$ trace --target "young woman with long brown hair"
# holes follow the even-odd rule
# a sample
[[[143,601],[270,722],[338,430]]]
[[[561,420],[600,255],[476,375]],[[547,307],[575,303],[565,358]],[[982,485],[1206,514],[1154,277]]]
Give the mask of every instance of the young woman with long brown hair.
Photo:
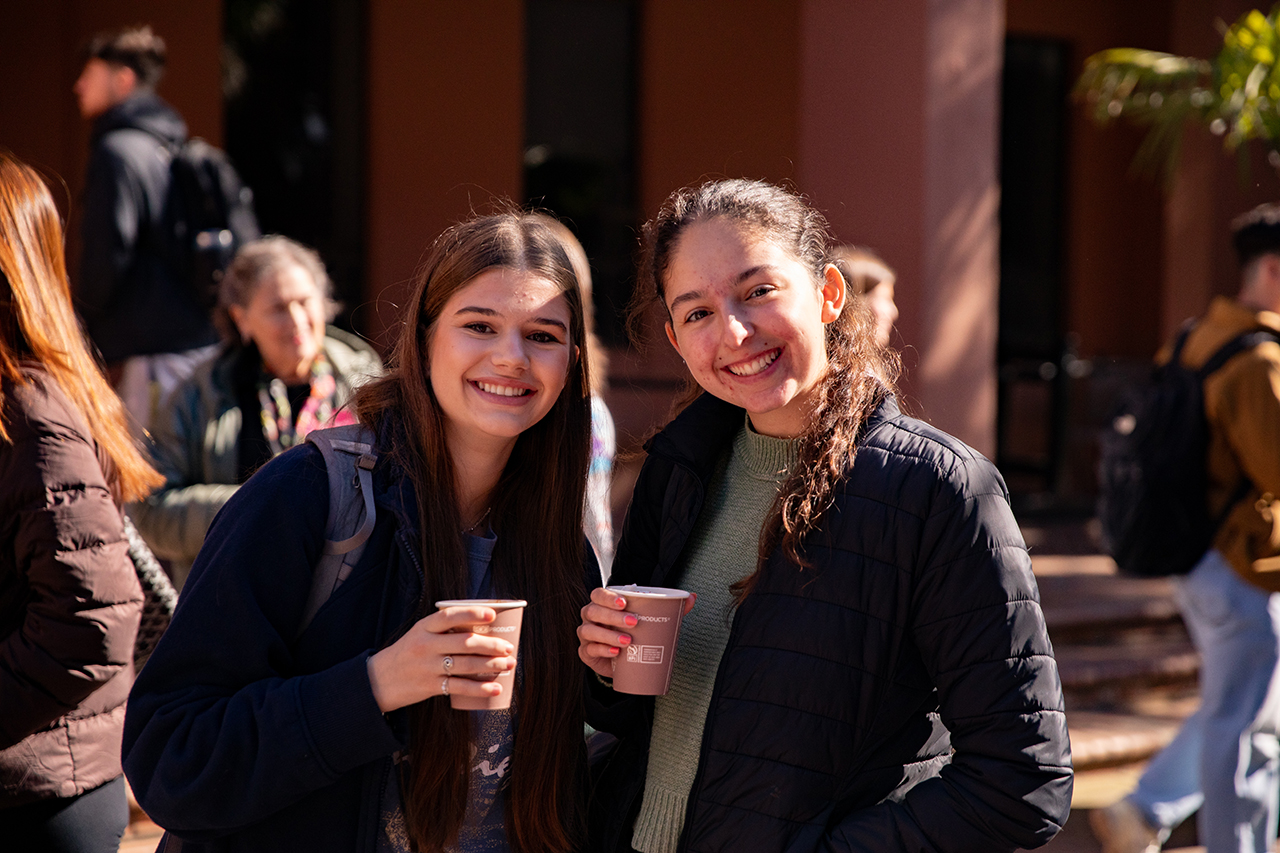
[[[38,173],[0,149],[0,836],[11,849],[55,851],[115,851],[128,820],[119,753],[125,699],[133,676],[133,648],[143,597],[127,548],[120,505],[139,499],[163,481],[132,443],[122,405],[94,359],[73,310],[63,254],[63,231],[53,199]]]
[[[372,472],[377,521],[362,558],[301,634],[297,634],[324,536],[328,490],[323,461],[315,447],[299,446],[271,460],[239,490],[213,524],[184,590],[182,606],[134,690],[124,740],[125,767],[142,806],[183,843],[182,850],[567,851],[580,842],[584,823],[579,793],[585,768],[580,666],[574,657],[574,629],[595,562],[585,554],[581,525],[590,431],[583,307],[571,263],[544,215],[510,212],[469,220],[446,231],[434,244],[418,274],[388,375],[358,390],[355,411],[375,435],[379,458]],[[434,607],[438,599],[521,598],[527,601],[518,665],[509,642],[468,628],[493,620],[492,607]],[[448,695],[494,696],[502,686],[457,676],[495,674],[516,668],[512,711],[452,711]]]
[[[1069,810],[1072,778],[1060,687],[1026,551],[997,471],[972,448],[900,412],[895,401],[896,355],[877,344],[870,310],[849,310],[847,283],[831,260],[824,218],[793,193],[761,182],[730,179],[676,192],[646,227],[637,311],[661,306],[667,336],[702,393],[650,442],[620,539],[609,584],[680,587],[698,595],[682,626],[669,693],[656,698],[619,695],[607,681],[635,621],[624,596],[597,588],[582,612],[579,655],[591,669],[591,723],[620,738],[612,756],[599,767],[591,814],[593,851],[995,851],[1038,846],[1058,832]]]

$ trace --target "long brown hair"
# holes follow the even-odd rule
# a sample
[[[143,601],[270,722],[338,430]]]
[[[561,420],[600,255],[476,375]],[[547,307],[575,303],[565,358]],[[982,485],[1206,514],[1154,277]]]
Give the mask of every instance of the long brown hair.
[[[582,777],[584,754],[581,673],[575,633],[584,599],[582,518],[590,445],[590,405],[583,305],[571,262],[545,214],[508,211],[455,224],[436,240],[417,274],[388,375],[356,391],[355,408],[361,420],[392,441],[388,451],[414,482],[419,509],[425,590],[418,615],[428,614],[432,600],[466,598],[466,561],[454,485],[454,467],[445,443],[443,415],[430,381],[429,344],[441,311],[451,296],[489,268],[524,270],[559,285],[570,310],[570,339],[580,352],[570,365],[566,385],[548,415],[520,435],[493,495],[490,521],[499,538],[491,562],[497,592],[529,601],[521,639],[521,666],[514,697],[516,767],[511,774],[505,827],[512,850],[565,852],[583,838]],[[465,816],[471,736],[468,715],[450,710],[447,701],[435,698],[413,706],[409,767],[403,776],[407,830],[419,851],[438,851],[455,840]]]
[[[833,501],[839,480],[853,463],[860,429],[884,398],[894,393],[900,365],[896,352],[876,345],[873,315],[857,300],[848,300],[839,317],[824,328],[828,367],[821,380],[807,427],[800,437],[796,463],[782,487],[760,534],[757,572],[734,585],[739,600],[749,593],[760,567],[779,545],[787,558],[799,566],[807,566],[801,543],[806,534],[817,529]],[[695,223],[723,216],[754,236],[782,248],[807,268],[819,289],[830,257],[830,238],[825,218],[796,193],[764,182],[733,178],[675,191],[644,229],[640,275],[631,310],[632,326],[657,303],[665,307],[665,276],[683,230]]]
[[[52,197],[40,175],[6,151],[0,149],[0,376],[20,386],[30,381],[22,372],[22,362],[39,363],[87,422],[91,434],[110,462],[103,471],[117,501],[141,500],[165,480],[149,464],[133,442],[122,404],[108,383],[89,346],[73,309],[65,264],[62,226]],[[9,441],[3,392],[0,388],[0,440]]]

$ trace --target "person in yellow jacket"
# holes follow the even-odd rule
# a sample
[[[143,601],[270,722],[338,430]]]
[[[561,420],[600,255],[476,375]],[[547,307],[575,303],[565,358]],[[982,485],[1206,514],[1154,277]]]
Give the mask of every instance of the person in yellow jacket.
[[[1268,340],[1236,354],[1204,381],[1204,405],[1210,432],[1207,501],[1212,518],[1224,518],[1211,547],[1188,574],[1177,579],[1178,600],[1187,627],[1202,658],[1200,677],[1202,704],[1169,746],[1153,759],[1132,793],[1111,807],[1093,812],[1091,822],[1105,853],[1155,853],[1173,828],[1198,809],[1199,838],[1209,853],[1264,853],[1276,842],[1280,775],[1280,687],[1276,677],[1280,656],[1280,412],[1280,343]],[[1236,298],[1216,297],[1190,333],[1180,356],[1185,367],[1198,368],[1238,335],[1260,330],[1280,331],[1280,204],[1258,207],[1233,222],[1233,242],[1241,265],[1241,288]],[[1167,345],[1157,359],[1168,359],[1173,349]]]

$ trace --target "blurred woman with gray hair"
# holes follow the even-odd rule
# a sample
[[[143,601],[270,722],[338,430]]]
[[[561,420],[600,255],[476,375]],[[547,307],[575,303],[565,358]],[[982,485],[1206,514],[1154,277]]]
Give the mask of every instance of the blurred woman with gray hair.
[[[157,555],[172,561],[175,585],[180,587],[215,514],[245,480],[270,458],[303,441],[311,429],[355,422],[345,407],[355,387],[382,372],[381,360],[364,340],[327,324],[336,314],[329,277],[317,252],[286,237],[270,236],[245,245],[236,255],[221,284],[215,320],[225,340],[221,350],[173,392],[159,414],[151,448],[155,465],[167,480],[163,488],[130,509],[140,530]]]

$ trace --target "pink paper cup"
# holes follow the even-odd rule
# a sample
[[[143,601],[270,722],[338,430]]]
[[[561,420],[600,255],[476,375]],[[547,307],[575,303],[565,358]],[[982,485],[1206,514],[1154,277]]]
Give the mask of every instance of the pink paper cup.
[[[685,603],[690,593],[677,589],[628,585],[606,587],[609,591],[623,597],[627,603],[625,612],[635,615],[639,622],[628,630],[632,640],[613,661],[613,688],[619,692],[638,695],[663,695],[668,691]]]
[[[471,600],[448,600],[435,602],[438,608],[461,606],[482,606],[494,609],[497,615],[493,623],[456,627],[451,633],[464,633],[491,634],[507,640],[515,646],[517,656],[523,613],[528,602],[522,600],[475,599]],[[503,688],[501,693],[494,697],[476,697],[450,694],[450,708],[464,710],[499,710],[509,708],[514,687],[514,670],[493,676],[450,676],[454,679],[468,678],[477,681],[497,681]]]

